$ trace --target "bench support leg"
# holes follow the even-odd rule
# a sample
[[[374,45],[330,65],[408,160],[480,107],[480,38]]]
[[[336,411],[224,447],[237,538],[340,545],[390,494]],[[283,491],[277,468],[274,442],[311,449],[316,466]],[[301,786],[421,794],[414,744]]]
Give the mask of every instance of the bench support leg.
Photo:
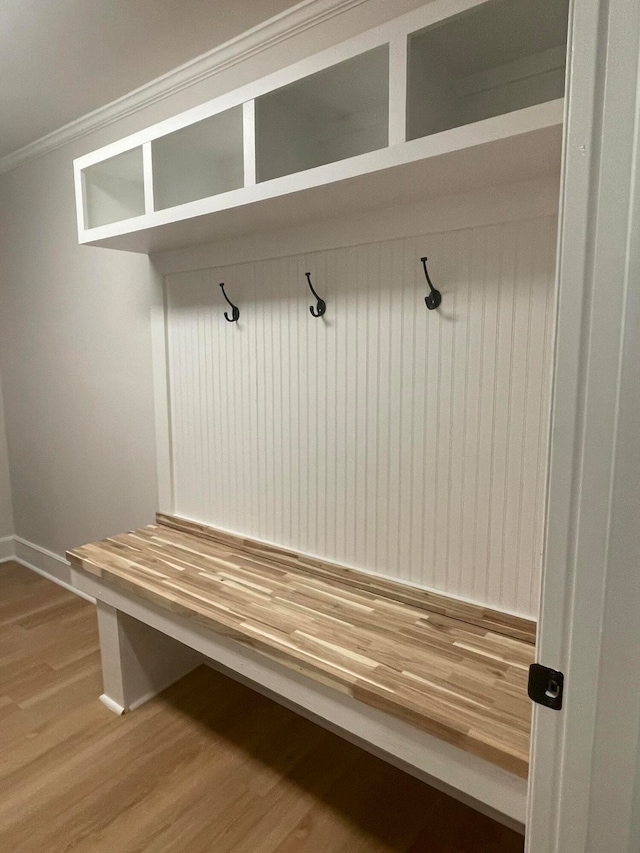
[[[193,650],[151,627],[98,600],[97,609],[102,665],[104,692],[100,699],[109,709],[119,714],[135,709],[202,663],[202,657]]]

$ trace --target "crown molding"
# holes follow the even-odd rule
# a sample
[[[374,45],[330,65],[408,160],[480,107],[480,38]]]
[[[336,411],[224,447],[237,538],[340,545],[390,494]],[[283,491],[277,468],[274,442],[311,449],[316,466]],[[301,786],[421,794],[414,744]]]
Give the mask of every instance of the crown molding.
[[[292,37],[366,2],[368,0],[305,0],[248,30],[240,35],[174,69],[125,95],[0,158],[0,174],[7,172],[28,161],[39,157],[68,143],[109,125],[248,59]]]

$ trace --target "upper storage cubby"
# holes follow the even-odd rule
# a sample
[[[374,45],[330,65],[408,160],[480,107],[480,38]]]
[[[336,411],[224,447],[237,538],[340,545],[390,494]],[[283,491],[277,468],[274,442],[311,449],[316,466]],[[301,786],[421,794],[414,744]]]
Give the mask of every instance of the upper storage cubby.
[[[160,210],[215,195],[242,187],[244,182],[243,145],[243,115],[241,106],[237,106],[151,141],[154,196],[154,209]]]
[[[256,142],[257,180],[261,182],[387,147],[389,130],[389,58],[388,45],[383,45],[311,75],[256,99]]]
[[[82,172],[83,186],[85,228],[93,228],[139,216],[145,213],[142,148],[138,147],[85,168]]]
[[[408,43],[407,137],[415,139],[563,97],[564,91],[568,17],[568,0],[491,0],[470,10],[411,34]]]
[[[150,254],[364,211],[560,175],[568,0],[432,0],[425,5],[209,101],[77,159],[74,164],[79,242]]]

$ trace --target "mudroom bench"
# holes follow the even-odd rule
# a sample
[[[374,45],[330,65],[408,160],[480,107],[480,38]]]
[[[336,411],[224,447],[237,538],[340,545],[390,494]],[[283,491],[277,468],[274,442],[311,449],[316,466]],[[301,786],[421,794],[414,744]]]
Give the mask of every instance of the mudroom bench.
[[[103,703],[118,713],[132,710],[205,661],[441,789],[510,824],[522,827],[525,819],[531,707],[527,694],[527,671],[534,658],[535,627],[534,622],[229,534],[176,517],[159,514],[155,524],[69,551],[74,586],[96,598],[104,680]]]

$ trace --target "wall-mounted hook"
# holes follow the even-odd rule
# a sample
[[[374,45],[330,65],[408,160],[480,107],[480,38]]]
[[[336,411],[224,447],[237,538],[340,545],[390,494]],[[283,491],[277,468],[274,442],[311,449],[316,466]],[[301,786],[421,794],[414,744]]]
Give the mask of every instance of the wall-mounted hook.
[[[232,314],[231,318],[225,310],[224,314],[225,319],[229,322],[237,322],[239,318],[240,314],[238,307],[233,304],[226,294],[224,288],[224,283],[220,283],[220,287],[222,291],[223,295],[225,299],[232,309]]]
[[[441,303],[441,293],[433,285],[430,279],[426,263],[428,259],[427,257],[422,257],[421,261],[423,265],[425,276],[431,292],[425,298],[425,304],[429,310],[435,310]]]
[[[312,306],[309,307],[310,312],[313,317],[320,317],[326,313],[326,303],[316,292],[312,284],[310,276],[310,272],[305,273],[310,288],[317,301],[316,309]]]

